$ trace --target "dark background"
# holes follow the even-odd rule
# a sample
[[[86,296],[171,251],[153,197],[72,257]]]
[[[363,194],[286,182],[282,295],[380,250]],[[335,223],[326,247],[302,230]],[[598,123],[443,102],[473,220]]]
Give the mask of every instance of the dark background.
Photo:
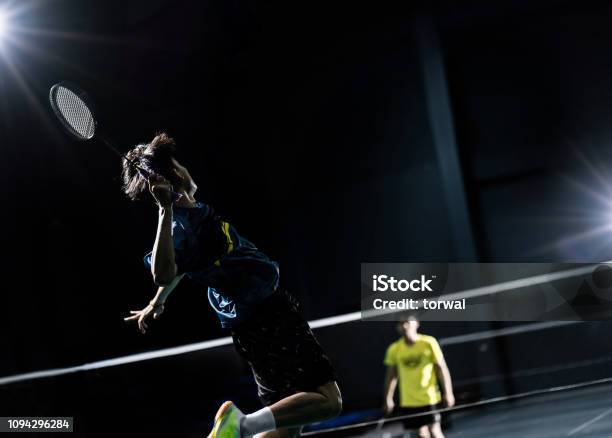
[[[359,271],[361,262],[526,262],[599,261],[612,259],[609,107],[612,102],[611,7],[606,2],[532,1],[391,3],[243,1],[49,1],[0,2],[14,13],[11,37],[3,42],[0,63],[0,184],[3,279],[0,326],[0,376],[65,366],[225,336],[200,290],[186,283],[172,295],[163,318],[144,337],[121,320],[129,311],[146,305],[155,290],[141,258],[152,247],[157,215],[152,203],[130,204],[120,193],[118,159],[99,145],[73,142],[60,131],[46,104],[49,87],[60,80],[72,80],[88,91],[96,102],[101,125],[123,150],[150,140],[157,130],[166,130],[179,142],[180,158],[200,185],[199,198],[211,204],[241,232],[281,264],[282,282],[301,299],[306,318],[315,319],[359,310]],[[246,406],[257,406],[248,371],[229,350],[200,353],[72,376],[0,387],[0,403],[10,415],[75,415],[93,436],[97,419],[109,412],[148,419],[151,430],[205,430],[218,400],[234,395]],[[340,369],[347,411],[377,407],[382,377],[381,354],[396,335],[392,324],[350,324],[320,330],[321,340]],[[580,346],[569,348],[556,336],[494,347],[491,365],[468,349],[446,351],[453,373],[466,379],[484,372],[510,373],[509,356],[530,357],[538,367],[542,343],[559,354],[546,355],[545,365],[608,355],[597,339],[609,333],[607,324],[583,324],[566,328]],[[442,56],[453,125],[466,202],[459,209],[467,215],[469,240],[460,240],[435,146],[423,72],[428,49]],[[428,324],[423,330],[441,337],[488,328],[487,324]],[[440,45],[422,49],[417,23],[429,23]],[[464,390],[466,400],[498,392],[473,383]],[[222,381],[241,376],[231,395]],[[461,192],[461,184],[451,188],[450,196]]]

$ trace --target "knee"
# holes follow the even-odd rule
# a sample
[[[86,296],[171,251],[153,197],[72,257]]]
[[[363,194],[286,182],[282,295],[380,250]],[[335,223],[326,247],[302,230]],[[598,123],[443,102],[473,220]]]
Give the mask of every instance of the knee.
[[[429,430],[431,438],[444,438],[444,435],[442,431],[440,423],[435,423],[434,425],[430,426]]]
[[[428,426],[423,426],[419,428],[417,434],[418,438],[431,438],[430,431]]]
[[[319,393],[324,396],[324,401],[321,402],[321,407],[322,413],[325,419],[330,418],[336,417],[341,413],[342,409],[342,399],[341,394],[336,382],[330,382],[318,388]]]
[[[326,417],[331,418],[338,416],[342,410],[342,399],[340,394],[328,396],[326,401],[325,406]]]

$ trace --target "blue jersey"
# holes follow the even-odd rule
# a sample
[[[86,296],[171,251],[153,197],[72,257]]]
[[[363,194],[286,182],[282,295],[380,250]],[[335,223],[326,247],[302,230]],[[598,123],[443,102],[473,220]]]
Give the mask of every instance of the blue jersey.
[[[172,228],[176,262],[178,274],[184,274],[197,283],[207,288],[209,302],[217,314],[223,327],[229,327],[247,319],[256,305],[273,293],[278,285],[279,277],[279,268],[277,263],[271,260],[252,243],[238,234],[234,227],[219,218],[208,205],[198,202],[194,208],[174,208]],[[151,267],[151,252],[144,257],[146,267]]]

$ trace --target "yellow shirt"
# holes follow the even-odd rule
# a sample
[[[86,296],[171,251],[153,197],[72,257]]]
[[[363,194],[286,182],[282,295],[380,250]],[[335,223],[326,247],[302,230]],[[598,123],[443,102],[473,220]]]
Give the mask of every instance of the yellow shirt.
[[[441,403],[441,397],[434,365],[440,362],[443,357],[438,343],[434,337],[418,334],[415,344],[409,345],[402,337],[387,348],[384,364],[388,366],[395,366],[397,370],[401,407],[421,407]]]

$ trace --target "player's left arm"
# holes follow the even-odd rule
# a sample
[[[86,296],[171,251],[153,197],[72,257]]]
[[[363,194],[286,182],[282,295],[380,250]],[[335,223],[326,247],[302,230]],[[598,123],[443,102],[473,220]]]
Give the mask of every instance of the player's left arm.
[[[164,310],[164,305],[167,298],[172,292],[174,290],[185,274],[180,274],[174,278],[174,280],[168,285],[159,287],[155,296],[145,308],[141,310],[132,310],[130,316],[124,318],[124,321],[136,321],[139,329],[143,335],[148,328],[146,321],[148,318],[158,319]]]
[[[444,401],[448,407],[454,406],[455,400],[450,372],[442,352],[436,340],[432,340],[431,346],[433,351],[434,359],[434,365],[439,384],[441,387]]]

